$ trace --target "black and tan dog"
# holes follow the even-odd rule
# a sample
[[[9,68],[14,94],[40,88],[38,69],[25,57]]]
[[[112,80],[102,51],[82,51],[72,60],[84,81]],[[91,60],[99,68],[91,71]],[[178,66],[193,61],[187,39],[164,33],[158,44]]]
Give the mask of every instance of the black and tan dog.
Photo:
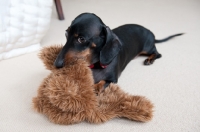
[[[112,30],[104,24],[100,18],[94,14],[88,13],[83,13],[75,18],[72,22],[66,32],[67,42],[59,54],[54,64],[58,68],[64,67],[64,58],[67,56],[73,56],[78,58],[81,57],[87,57],[87,61],[91,64],[90,66],[92,70],[95,82],[96,84],[102,80],[106,81],[105,87],[112,82],[117,83],[118,78],[129,62],[135,57],[142,54],[148,55],[148,58],[144,62],[145,65],[149,65],[153,63],[156,59],[161,57],[161,54],[159,54],[154,44],[166,41],[176,36],[183,35],[179,34],[174,35],[162,40],[156,40],[154,34],[149,30],[141,26],[133,24],[129,24],[121,26]]]

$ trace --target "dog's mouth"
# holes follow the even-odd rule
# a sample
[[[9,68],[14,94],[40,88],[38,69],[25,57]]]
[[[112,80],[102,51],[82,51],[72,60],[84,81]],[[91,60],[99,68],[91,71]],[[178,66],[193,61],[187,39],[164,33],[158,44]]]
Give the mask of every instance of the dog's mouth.
[[[70,51],[65,55],[64,59],[61,59],[57,58],[54,64],[55,64],[57,68],[61,68],[68,64],[71,65],[75,64],[77,61],[78,60],[82,60],[86,62],[89,68],[94,69],[103,69],[107,68],[107,65],[100,64],[102,63],[98,60],[97,60],[93,62],[91,62],[91,58],[90,54],[84,54],[80,52],[75,53],[75,52]]]
[[[89,49],[86,49],[82,51],[77,51],[72,49],[66,50],[63,49],[59,54],[54,63],[54,64],[57,68],[61,68],[68,64],[72,64],[73,62],[74,61],[78,59],[82,59],[83,60],[87,63],[88,67],[90,67],[92,69],[98,68],[99,69],[106,68],[107,66],[100,63],[99,59],[99,55],[98,54],[94,55],[92,52],[92,50],[88,48]]]
[[[79,52],[71,50],[69,51],[68,51],[64,57],[64,59],[62,59],[59,61],[56,62],[63,67],[63,66],[69,64],[71,64],[77,61],[77,60],[81,60],[85,61],[85,63],[89,66],[92,64],[91,59],[91,57],[90,52],[89,52],[86,50]]]

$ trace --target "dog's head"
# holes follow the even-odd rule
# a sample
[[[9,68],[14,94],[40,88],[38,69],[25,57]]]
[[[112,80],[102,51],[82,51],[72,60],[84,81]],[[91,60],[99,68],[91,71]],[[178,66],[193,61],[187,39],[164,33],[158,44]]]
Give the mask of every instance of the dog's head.
[[[57,68],[60,68],[64,66],[64,60],[67,55],[69,57],[86,58],[89,64],[93,64],[99,61],[100,61],[100,63],[104,65],[108,65],[118,53],[120,49],[121,46],[118,40],[113,33],[102,21],[99,17],[94,14],[88,13],[83,13],[75,18],[72,22],[68,29],[66,31],[66,35],[67,41],[63,48],[60,52],[55,61],[54,64]]]

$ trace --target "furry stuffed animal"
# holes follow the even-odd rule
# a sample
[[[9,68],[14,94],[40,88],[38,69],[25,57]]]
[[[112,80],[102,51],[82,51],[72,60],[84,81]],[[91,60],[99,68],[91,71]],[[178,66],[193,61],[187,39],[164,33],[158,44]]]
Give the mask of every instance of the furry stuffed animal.
[[[104,90],[103,86],[105,82],[101,80],[98,84],[94,84],[94,82],[91,69],[87,66],[89,65],[85,59],[80,57],[79,58],[75,58],[68,56],[65,57],[65,64],[64,68],[56,69],[53,64],[58,54],[62,48],[62,46],[52,46],[41,49],[40,57],[47,69],[51,71],[50,75],[44,79],[38,90],[38,94],[37,97],[33,98],[33,106],[36,111],[45,115],[49,118],[50,121],[59,124],[71,124],[78,123],[82,121],[87,121],[91,123],[101,123],[109,120],[116,117],[124,117],[132,120],[144,122],[148,121],[152,119],[152,110],[153,106],[151,102],[144,97],[140,96],[133,96],[126,93],[121,90],[117,84],[111,84]]]

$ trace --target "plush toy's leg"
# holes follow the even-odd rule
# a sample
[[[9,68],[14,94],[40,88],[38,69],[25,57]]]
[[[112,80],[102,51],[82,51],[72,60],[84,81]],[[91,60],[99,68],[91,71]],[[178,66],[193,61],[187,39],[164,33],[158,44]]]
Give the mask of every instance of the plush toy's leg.
[[[66,98],[62,98],[62,95],[57,95],[60,91],[55,89],[51,89],[52,87],[51,81],[57,79],[51,77],[53,76],[51,75],[46,78],[45,78],[43,82],[40,86],[38,90],[38,94],[36,98],[35,96],[32,101],[33,103],[33,108],[38,112],[43,114],[47,116],[51,122],[58,124],[65,124],[65,125],[77,123],[82,121],[85,120],[85,112],[80,110],[78,106],[77,105],[78,112],[76,109],[72,109],[68,111],[64,111],[68,108],[65,108],[68,106],[70,106],[66,103],[73,104],[78,102],[73,102],[73,100],[63,100]],[[61,105],[64,101],[65,105]],[[59,89],[59,85],[57,85],[58,87]],[[61,91],[64,92],[64,91],[65,90]],[[50,79],[52,78],[52,80]],[[58,93],[56,93],[57,91]],[[52,100],[53,98],[53,102]],[[68,109],[70,109],[69,107]],[[55,84],[56,86],[56,83]],[[64,83],[63,84],[64,86]],[[57,98],[58,97],[60,98]],[[66,107],[65,106],[66,104]]]
[[[109,113],[114,112],[116,117],[125,117],[132,120],[144,122],[151,120],[151,119],[153,115],[153,109],[152,111],[153,106],[151,102],[145,98],[141,96],[132,96],[125,93],[115,84],[109,84],[111,85],[107,88],[106,88],[104,92],[99,95],[101,96],[98,97],[101,109],[102,110],[107,112],[104,113]]]
[[[42,113],[43,111],[43,105],[45,98],[39,97],[35,97],[32,99],[33,105],[34,111],[35,109],[38,113]]]
[[[103,108],[105,109],[100,108],[102,107],[100,106],[95,109],[97,110],[92,110],[90,113],[90,115],[86,117],[86,120],[91,123],[96,123],[96,124],[105,122],[112,119],[116,117],[118,117],[118,116],[115,111],[113,111],[109,109],[110,110]]]
[[[80,111],[80,112],[76,113],[78,112],[71,113],[73,112],[67,112],[63,111],[54,105],[50,103],[49,98],[44,96],[44,95],[41,97],[37,97],[33,98],[34,107],[36,111],[43,114],[47,116],[50,121],[57,124],[64,124],[66,125],[78,123],[85,120],[85,113]],[[77,116],[74,116],[75,115]]]
[[[101,80],[101,81],[93,86],[95,90],[96,95],[98,102],[98,106],[93,110],[89,112],[90,114],[90,115],[86,117],[86,120],[90,122],[91,123],[102,123],[107,121],[118,116],[114,110],[113,112],[110,108],[111,101],[110,103],[109,100],[106,100],[106,95],[108,96],[110,95],[105,94],[105,90],[104,86],[106,82],[103,80]]]
[[[56,59],[56,58],[61,50],[63,46],[62,45],[58,45],[56,46],[45,47],[40,51],[39,56],[40,58],[43,62],[48,70],[53,70],[57,68],[54,66],[54,62]]]
[[[120,103],[120,108],[119,106],[120,111],[119,112],[120,116],[125,117],[129,119],[139,121],[144,122],[148,121],[152,119],[153,113],[152,115],[153,111],[152,110],[153,106],[150,101],[145,98],[146,97],[138,96],[126,96],[124,100]]]
[[[47,90],[48,80],[50,76],[48,76],[48,77],[44,79],[41,85],[39,86],[38,91],[37,97],[34,97],[32,100],[33,105],[33,109],[40,113],[44,113],[43,112],[44,109],[43,109],[46,104],[47,106],[48,102],[49,104],[48,99],[45,95],[45,94]]]

